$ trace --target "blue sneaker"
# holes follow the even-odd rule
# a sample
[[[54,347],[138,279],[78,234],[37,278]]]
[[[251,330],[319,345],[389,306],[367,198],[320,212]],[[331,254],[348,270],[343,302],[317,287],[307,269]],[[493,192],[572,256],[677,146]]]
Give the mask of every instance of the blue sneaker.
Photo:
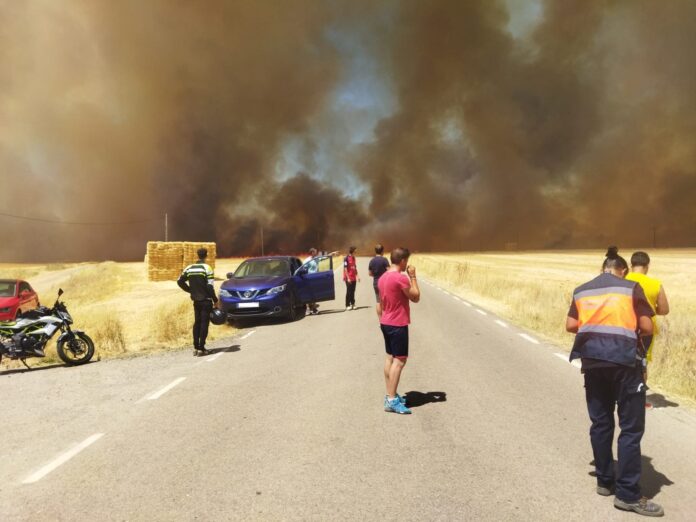
[[[400,396],[397,392],[396,397],[401,403],[401,404],[406,405],[406,401],[405,397]],[[385,408],[386,408],[388,400],[388,396],[386,394],[385,396]]]
[[[385,398],[385,412],[392,412],[400,414],[412,414],[411,410],[404,405],[401,401],[398,396],[391,400]]]

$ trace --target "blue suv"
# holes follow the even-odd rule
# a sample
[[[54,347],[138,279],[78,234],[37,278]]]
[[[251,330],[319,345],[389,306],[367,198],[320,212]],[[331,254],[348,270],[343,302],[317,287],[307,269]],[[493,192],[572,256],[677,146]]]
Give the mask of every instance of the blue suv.
[[[269,256],[247,259],[232,273],[227,274],[227,280],[222,284],[219,294],[222,308],[231,319],[278,316],[294,320],[304,315],[308,303],[333,300],[335,296],[333,261],[332,256],[322,256],[311,259],[304,264],[297,258],[288,256]]]

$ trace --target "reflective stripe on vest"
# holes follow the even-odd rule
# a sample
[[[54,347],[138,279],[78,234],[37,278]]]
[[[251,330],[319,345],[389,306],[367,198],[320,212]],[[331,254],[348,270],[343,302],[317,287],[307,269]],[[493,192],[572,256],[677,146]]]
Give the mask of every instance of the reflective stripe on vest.
[[[622,335],[633,339],[637,339],[637,335],[635,331],[629,330],[625,328],[613,326],[586,324],[580,329],[584,333],[602,333],[609,334]]]
[[[633,305],[633,289],[628,287],[606,287],[608,288],[590,289],[579,292],[574,296],[577,309],[579,326],[578,333],[592,332],[605,333],[624,336],[636,340],[637,319]]]

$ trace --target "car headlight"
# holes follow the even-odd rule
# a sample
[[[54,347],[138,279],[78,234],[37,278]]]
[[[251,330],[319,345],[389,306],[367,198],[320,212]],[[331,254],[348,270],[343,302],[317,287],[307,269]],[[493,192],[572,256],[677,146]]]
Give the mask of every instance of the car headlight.
[[[285,284],[272,288],[267,291],[267,295],[271,295],[278,294],[282,292],[286,289],[287,285],[288,284]]]
[[[232,297],[232,293],[225,289],[221,289],[219,293],[220,297]]]

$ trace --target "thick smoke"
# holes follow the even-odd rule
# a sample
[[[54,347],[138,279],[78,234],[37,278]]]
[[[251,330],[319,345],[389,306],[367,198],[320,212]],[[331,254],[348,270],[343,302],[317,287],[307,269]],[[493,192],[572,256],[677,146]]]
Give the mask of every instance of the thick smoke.
[[[490,1],[401,2],[385,45],[391,50],[390,69],[397,87],[401,111],[379,125],[376,142],[366,147],[359,171],[373,191],[372,212],[392,216],[391,226],[426,249],[533,248],[596,246],[612,242],[636,245],[678,246],[696,243],[696,214],[691,203],[696,195],[696,145],[691,136],[696,122],[696,69],[692,58],[696,43],[696,4],[688,2],[656,2],[550,1],[544,4],[543,18],[530,36],[517,41],[507,29],[509,16],[503,6]]]
[[[695,2],[571,0],[544,2],[537,22],[525,34],[514,34],[506,2],[473,1],[323,2],[172,2],[163,0],[108,2],[0,2],[0,212],[68,221],[147,222],[104,226],[43,224],[0,218],[5,235],[0,260],[135,259],[142,256],[146,239],[163,239],[163,213],[170,215],[170,239],[216,240],[223,255],[259,253],[262,229],[266,252],[298,252],[312,246],[326,249],[376,241],[424,250],[602,247],[609,243],[640,246],[683,246],[696,244],[696,141]],[[393,92],[395,111],[376,125],[371,141],[357,145],[346,143],[340,154],[364,189],[347,192],[344,182],[307,159],[302,168],[278,178],[275,171],[285,143],[314,134],[313,123],[321,119],[324,133],[346,133],[338,111],[330,107],[332,94],[345,82],[348,57],[337,49],[335,34],[358,41],[379,64],[378,73]]]
[[[315,2],[181,2],[136,0],[120,2],[50,2],[4,3],[0,9],[0,72],[3,89],[0,98],[0,173],[2,177],[1,208],[10,213],[67,221],[113,222],[156,219],[145,224],[113,226],[81,226],[33,224],[2,218],[7,232],[1,257],[34,260],[42,258],[141,258],[146,239],[164,239],[164,212],[168,212],[172,240],[212,240],[243,224],[229,218],[234,209],[278,189],[272,184],[273,163],[280,143],[286,135],[305,131],[308,117],[317,110],[336,81],[340,65],[324,34],[331,20],[326,8]],[[255,209],[274,218],[276,209]],[[221,244],[222,253],[235,253],[229,245]]]

